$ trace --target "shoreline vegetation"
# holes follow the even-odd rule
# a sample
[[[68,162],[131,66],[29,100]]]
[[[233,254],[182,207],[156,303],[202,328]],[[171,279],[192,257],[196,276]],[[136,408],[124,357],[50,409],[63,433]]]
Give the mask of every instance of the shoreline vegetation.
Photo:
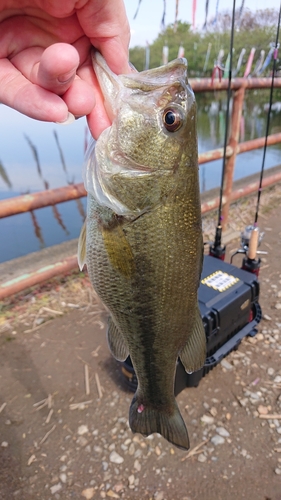
[[[227,69],[232,15],[231,11],[221,11],[215,19],[210,19],[202,29],[193,31],[191,24],[180,21],[166,26],[154,41],[145,47],[141,46],[136,46],[130,49],[130,61],[138,71],[159,66],[168,60],[170,61],[178,57],[185,57],[188,62],[188,77],[210,77],[216,64],[220,65],[222,70]],[[233,76],[243,76],[247,67],[250,51],[254,48],[254,55],[250,75],[263,77],[270,74],[272,66],[272,55],[268,57],[271,46],[276,37],[276,27],[278,19],[278,9],[261,9],[254,12],[245,7],[241,16],[241,9],[236,9],[233,62]],[[276,68],[280,70],[280,60]]]

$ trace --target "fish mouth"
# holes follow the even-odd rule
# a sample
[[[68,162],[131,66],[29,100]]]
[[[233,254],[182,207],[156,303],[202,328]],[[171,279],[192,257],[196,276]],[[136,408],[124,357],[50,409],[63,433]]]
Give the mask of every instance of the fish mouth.
[[[92,63],[100,88],[104,98],[104,105],[109,118],[112,122],[116,116],[117,112],[117,97],[121,90],[125,88],[147,92],[158,88],[170,86],[179,81],[187,78],[187,63],[186,59],[182,58],[175,59],[164,66],[159,67],[140,72],[134,71],[128,74],[118,75],[112,72],[101,54],[93,49],[92,54]]]
[[[116,74],[111,71],[105,60],[99,52],[93,49],[91,54],[94,71],[98,81],[102,94],[104,98],[104,105],[107,115],[112,123],[117,114],[116,103],[117,96],[123,86],[119,78]]]

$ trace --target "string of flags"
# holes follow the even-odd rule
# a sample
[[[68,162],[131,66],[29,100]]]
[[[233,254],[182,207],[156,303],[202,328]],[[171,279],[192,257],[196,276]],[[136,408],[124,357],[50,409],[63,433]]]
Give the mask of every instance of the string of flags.
[[[252,47],[248,56],[243,76],[245,78],[252,76],[261,76],[269,66],[274,55],[274,44],[272,44],[265,58],[265,50],[261,50],[253,69],[254,60],[256,53],[256,48]],[[226,57],[225,62],[223,65],[224,50],[220,49],[214,61],[212,75],[212,79],[217,77],[222,78],[227,78],[230,70],[230,53]],[[202,30],[206,30],[208,25],[216,26],[219,18],[219,12],[220,0],[211,0],[215,6],[215,14],[213,18],[209,19],[210,0],[205,0],[205,18]],[[243,47],[238,57],[236,68],[232,70],[234,77],[238,75],[245,60],[246,53],[246,49]],[[197,0],[192,0],[191,5],[192,10],[191,15],[193,32],[197,27],[196,21],[197,9]],[[236,14],[236,24],[237,30],[239,30],[245,5],[245,0],[241,0],[241,4]],[[208,43],[203,70],[203,74],[207,71],[209,62],[211,55],[212,44]],[[162,64],[167,64],[169,60],[169,47],[166,42],[162,50]],[[150,47],[148,41],[145,50],[145,60],[144,69],[149,69],[150,65]],[[179,9],[179,0],[175,0],[175,10],[174,31],[177,32]],[[162,0],[163,4],[163,9],[161,23],[161,30],[165,31],[166,7],[166,0]],[[185,51],[183,44],[179,44],[177,57],[180,58],[184,57]],[[133,20],[137,17],[143,0],[138,0],[136,11]],[[195,52],[197,49],[197,43],[194,47]]]

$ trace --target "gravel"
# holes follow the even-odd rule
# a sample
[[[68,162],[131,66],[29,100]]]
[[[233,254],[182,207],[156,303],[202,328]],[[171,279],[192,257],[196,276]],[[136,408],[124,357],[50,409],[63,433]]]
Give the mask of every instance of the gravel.
[[[80,427],[79,425],[78,431],[78,435],[82,436],[83,435],[89,432],[88,426],[86,425],[81,425]]]
[[[57,483],[59,484],[56,484],[51,487],[50,488],[51,494],[53,495],[62,489],[62,487],[61,483]]]
[[[225,443],[225,441],[224,437],[223,437],[219,435],[216,435],[211,438],[211,441],[215,446],[220,445]]]
[[[65,336],[59,326],[61,338],[57,338],[56,320],[37,331],[24,334],[20,345],[18,333],[16,340],[4,344],[11,349],[15,345],[18,350],[12,353],[9,361],[13,369],[11,379],[7,369],[2,376],[8,383],[1,388],[1,399],[8,404],[0,406],[1,422],[1,454],[8,463],[14,478],[21,477],[3,498],[54,500],[117,498],[124,499],[160,500],[210,498],[210,486],[214,480],[221,499],[251,498],[251,484],[257,484],[265,497],[273,499],[280,490],[281,464],[281,356],[280,343],[281,323],[275,306],[281,285],[281,275],[270,277],[267,269],[262,275],[262,294],[264,314],[257,336],[242,341],[239,347],[204,377],[197,388],[189,388],[180,393],[177,400],[189,432],[191,447],[189,451],[179,450],[156,434],[147,439],[130,431],[127,418],[132,395],[121,387],[120,366],[111,359],[105,343],[105,327],[93,336],[93,322],[96,317],[91,308],[71,313],[69,324],[65,323]],[[38,410],[34,403],[47,396],[52,393],[52,408],[45,407]],[[89,365],[91,394],[85,396],[84,363]],[[95,372],[99,375],[103,396],[99,399],[95,385]],[[39,382],[34,391],[31,383],[33,379]],[[29,353],[30,348],[31,359],[20,365]],[[20,389],[17,394],[12,394],[17,383]],[[50,422],[45,421],[53,408]],[[279,287],[271,287],[273,278]],[[66,322],[66,318],[59,318],[60,324]],[[16,466],[21,456],[20,469]],[[54,431],[45,438],[54,425]],[[7,461],[16,456],[14,463]],[[76,410],[70,406],[78,403]],[[1,490],[4,483],[1,475]]]
[[[124,462],[124,458],[117,453],[116,451],[112,451],[109,457],[110,462],[117,464],[120,464]]]
[[[224,428],[222,427],[218,427],[217,426],[216,431],[219,435],[220,436],[224,437],[228,437],[230,436],[229,432]]]

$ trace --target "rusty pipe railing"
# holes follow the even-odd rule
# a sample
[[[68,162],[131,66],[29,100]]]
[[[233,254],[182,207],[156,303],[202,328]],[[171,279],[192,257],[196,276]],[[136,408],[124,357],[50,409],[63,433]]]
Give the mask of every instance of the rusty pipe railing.
[[[86,192],[83,183],[79,183],[59,188],[46,190],[41,192],[32,193],[15,197],[0,201],[0,219],[11,216],[41,208],[72,200],[86,196]]]
[[[76,256],[72,256],[67,258],[62,261],[46,266],[37,270],[12,279],[6,282],[0,284],[0,301],[8,297],[34,286],[49,280],[61,274],[65,274],[74,270],[78,270],[78,264]]]
[[[76,270],[78,271],[78,264],[76,256],[71,256],[60,262],[46,266],[35,271],[12,279],[0,284],[0,300],[7,298],[28,288],[39,284],[49,280],[54,277],[60,274],[64,274],[71,271]],[[231,192],[231,201],[235,201],[243,196],[246,196],[256,192],[259,187],[259,181],[257,181]],[[219,196],[213,199],[202,203],[201,206],[201,212],[204,214],[219,207]],[[262,185],[263,188],[271,185],[277,182],[281,182],[281,172],[264,178]]]
[[[265,143],[265,137],[254,139],[237,144],[236,149],[236,155],[247,152],[264,147]],[[224,154],[224,148],[217,148],[219,149],[212,150],[199,154],[198,159],[198,164],[204,164],[215,160],[222,159]],[[273,145],[281,143],[281,133],[276,133],[278,134],[273,134],[268,137],[267,141],[267,145]],[[232,156],[234,151],[232,146],[228,145],[226,151],[226,158],[230,158]]]
[[[223,208],[224,224],[227,222],[228,210],[230,202],[258,191],[259,182],[255,182],[234,191],[232,189],[233,174],[236,155],[256,149],[261,148],[265,145],[265,137],[238,143],[238,132],[245,89],[257,89],[270,88],[272,82],[270,78],[262,78],[245,79],[240,78],[231,80],[231,88],[235,91],[231,123],[231,133],[226,152],[226,174],[223,193]],[[86,196],[86,192],[82,183],[78,184],[17,197],[0,201],[0,218],[26,212]],[[47,280],[54,276],[77,268],[77,259],[73,256],[63,261],[18,278],[0,285],[0,300],[26,288]],[[207,91],[217,91],[227,90],[228,83],[227,79],[214,82],[210,79],[190,79],[189,82],[196,93]],[[215,150],[206,152],[199,155],[199,165],[223,158],[223,147]],[[203,214],[220,206],[218,197],[212,200],[202,203],[201,208]],[[262,187],[266,187],[281,181],[281,172],[263,179]],[[281,142],[281,133],[268,136],[267,145],[273,145]],[[281,88],[281,78],[274,78],[274,88]]]
[[[69,186],[23,195],[0,201],[0,219],[14,215],[57,204],[87,196],[83,183],[80,183]],[[263,147],[265,143],[265,137],[240,143],[236,147],[236,154],[247,152]],[[203,164],[223,158],[223,148],[213,150],[199,154],[198,161],[199,164]],[[281,133],[277,133],[269,136],[267,141],[267,145],[273,145],[281,142]],[[226,157],[229,158],[233,155],[234,148],[231,145],[227,146]]]
[[[235,158],[237,154],[259,148],[263,147],[265,142],[265,138],[261,138],[245,142],[238,144],[238,128],[243,102],[243,91],[246,89],[257,89],[270,88],[272,83],[271,78],[234,78],[231,83],[232,90],[241,90],[237,93],[239,97],[234,98],[234,102],[232,116],[232,134],[226,152],[227,163],[226,168],[227,175],[224,190],[225,207],[223,207],[224,224],[226,224],[228,216],[229,199],[232,188],[232,183]],[[2,218],[26,212],[86,196],[86,192],[82,183],[78,184],[31,194],[29,194],[0,201],[0,218]],[[196,78],[188,80],[195,93],[219,90],[227,90],[228,83],[227,79],[217,80]],[[206,163],[223,157],[223,149],[221,148],[198,155],[200,164]],[[275,134],[268,137],[268,145],[276,144],[281,141],[281,134]],[[274,78],[274,88],[281,88],[281,78]]]
[[[231,202],[237,201],[239,199],[250,195],[257,192],[259,185],[259,181],[255,181],[245,186],[232,191],[230,198],[231,198]],[[206,201],[201,204],[201,213],[204,214],[219,207],[219,197],[214,198],[214,199]],[[263,178],[262,188],[266,188],[275,184],[281,182],[281,172]]]
[[[228,79],[214,80],[214,81],[210,78],[190,78],[189,83],[195,93],[218,90],[227,90],[228,86]],[[234,78],[231,82],[231,90],[237,90],[242,87],[246,89],[259,89],[270,88],[272,83],[272,78],[251,78],[247,79],[241,78]],[[281,78],[274,78],[274,88],[281,88]]]

